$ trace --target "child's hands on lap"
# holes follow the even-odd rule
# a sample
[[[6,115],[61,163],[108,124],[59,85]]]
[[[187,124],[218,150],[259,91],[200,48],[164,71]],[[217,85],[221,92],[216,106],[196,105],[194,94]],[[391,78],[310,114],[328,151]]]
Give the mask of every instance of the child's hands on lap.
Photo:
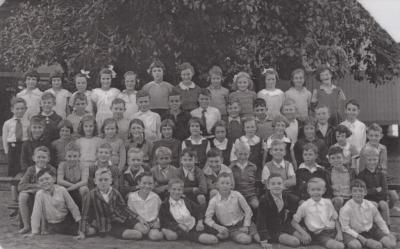
[[[367,239],[361,235],[358,235],[357,239],[360,241],[362,245],[365,245]]]
[[[225,227],[223,226],[217,225],[217,227],[215,228],[219,233],[223,235],[227,235],[229,234],[229,230]]]
[[[306,245],[311,243],[311,239],[312,240],[310,235],[306,232],[305,232],[300,235],[302,235],[301,238],[301,242]]]
[[[192,190],[193,194],[198,194],[199,192],[199,188],[195,187],[194,186]]]

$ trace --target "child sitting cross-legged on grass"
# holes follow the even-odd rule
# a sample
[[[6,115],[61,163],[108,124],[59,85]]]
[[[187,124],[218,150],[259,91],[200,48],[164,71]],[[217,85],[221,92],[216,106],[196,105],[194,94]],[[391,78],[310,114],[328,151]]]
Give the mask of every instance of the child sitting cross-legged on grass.
[[[38,146],[34,151],[33,156],[33,160],[35,164],[27,169],[25,173],[21,179],[18,186],[19,193],[18,202],[19,210],[22,222],[23,228],[19,232],[20,234],[24,234],[29,232],[31,228],[30,223],[30,216],[32,209],[36,193],[39,189],[38,181],[38,172],[45,169],[48,169],[52,171],[55,176],[56,173],[56,169],[48,164],[50,157],[50,152],[48,148],[44,146]]]
[[[160,230],[159,211],[161,203],[161,200],[157,194],[152,191],[154,184],[154,178],[150,172],[142,172],[137,178],[139,186],[139,191],[128,193],[128,199],[127,203],[129,208],[134,212],[138,214],[137,218],[139,222],[134,226],[135,230],[141,232],[143,236],[147,235],[150,240],[157,241],[163,239],[163,234]]]
[[[359,179],[355,179],[351,184],[351,191],[352,199],[347,202],[340,211],[339,219],[342,227],[344,243],[346,244],[349,249],[360,249],[364,247],[372,249],[386,247],[384,248],[392,249],[396,248],[396,240],[390,233],[388,227],[374,204],[370,201],[363,199],[367,193],[366,183]]]
[[[79,235],[74,238],[79,240],[83,239],[87,236],[97,234],[103,237],[108,234],[114,237],[125,239],[142,239],[142,233],[134,229],[135,226],[138,222],[138,215],[129,209],[123,198],[119,192],[111,186],[112,180],[112,174],[110,169],[102,167],[96,170],[95,175],[95,181],[96,187],[90,191],[83,205],[82,217],[80,227]]]
[[[162,230],[166,239],[170,241],[180,238],[198,242],[204,244],[215,244],[219,241],[216,236],[204,232],[204,223],[203,225],[204,210],[196,203],[183,196],[184,183],[182,180],[175,178],[170,180],[168,184],[169,198],[164,201],[161,205],[160,212],[160,218]]]
[[[252,240],[259,241],[259,237],[255,225],[251,220],[253,213],[250,207],[247,203],[246,200],[240,192],[232,190],[231,176],[227,173],[221,173],[218,177],[217,184],[218,190],[218,194],[211,199],[207,208],[205,217],[205,221],[211,233],[216,235],[220,239],[226,239],[229,237],[234,241],[240,244],[250,244]],[[214,215],[216,219],[214,221]]]
[[[81,219],[81,215],[78,207],[68,192],[63,186],[55,185],[56,177],[55,172],[48,168],[40,170],[37,174],[39,189],[36,194],[31,219],[32,232],[26,236],[29,237],[33,237],[34,235],[52,233],[60,233],[70,235],[78,235],[79,222]]]
[[[322,197],[325,191],[325,181],[321,178],[314,177],[309,180],[307,190],[309,194],[310,198],[301,204],[297,210],[296,214],[293,216],[292,225],[296,231],[294,234],[305,246],[313,242],[328,249],[344,249],[344,245],[341,241],[343,240],[342,233],[337,213],[335,210],[331,200],[323,198]],[[305,228],[299,224],[304,220]]]

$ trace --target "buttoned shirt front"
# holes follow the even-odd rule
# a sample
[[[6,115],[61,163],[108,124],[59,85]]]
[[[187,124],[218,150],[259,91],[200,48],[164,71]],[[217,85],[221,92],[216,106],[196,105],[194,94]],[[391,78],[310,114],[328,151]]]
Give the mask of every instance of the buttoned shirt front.
[[[211,134],[212,129],[215,124],[216,123],[221,120],[221,116],[220,112],[217,108],[209,106],[205,109],[199,107],[191,111],[191,115],[194,117],[202,118],[203,110],[205,111],[204,113],[206,121],[206,128],[208,133]]]
[[[158,218],[159,211],[161,204],[161,200],[158,195],[153,192],[150,192],[146,198],[142,199],[139,194],[139,191],[135,191],[137,192],[129,193],[127,203],[129,208],[136,213],[141,217],[147,222],[152,222],[157,220]]]
[[[338,215],[333,206],[332,202],[328,199],[322,198],[318,201],[316,201],[311,198],[301,204],[296,213],[293,217],[294,220],[299,223],[303,219],[308,229],[312,232],[317,234],[324,230],[333,229],[335,228],[335,222],[338,217]]]
[[[342,231],[347,233],[356,238],[358,237],[359,233],[365,232],[370,230],[375,223],[385,234],[389,235],[390,232],[385,222],[380,214],[378,210],[373,203],[367,200],[363,200],[361,204],[358,203],[351,199],[341,208],[339,220],[340,220]]]

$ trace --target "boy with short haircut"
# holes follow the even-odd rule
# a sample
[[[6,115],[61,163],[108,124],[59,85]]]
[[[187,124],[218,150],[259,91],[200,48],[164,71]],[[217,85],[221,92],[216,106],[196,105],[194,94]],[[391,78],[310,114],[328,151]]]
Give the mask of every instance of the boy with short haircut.
[[[285,130],[287,136],[291,141],[293,145],[297,142],[299,135],[299,131],[301,126],[301,122],[296,118],[298,115],[298,110],[296,106],[296,102],[292,99],[289,98],[285,100],[281,109],[282,114],[285,116],[289,123],[286,129]],[[305,119],[303,116],[303,120]]]
[[[114,237],[125,239],[136,240],[142,238],[142,234],[134,228],[138,221],[137,219],[138,215],[130,210],[119,192],[111,186],[112,180],[112,174],[110,170],[104,167],[96,170],[95,175],[95,181],[96,187],[90,191],[84,203],[83,208],[79,234],[75,239],[84,239],[86,236],[98,234],[103,238],[107,233]]]
[[[323,198],[322,197],[326,189],[325,181],[322,178],[314,177],[307,182],[307,188],[310,198],[301,204],[294,215],[292,221],[292,227],[296,230],[295,235],[305,246],[313,242],[328,249],[344,249],[344,244],[342,243],[343,237],[337,213],[334,208],[331,200]],[[300,224],[304,219],[305,229]]]
[[[170,149],[166,147],[160,146],[162,147],[157,148],[154,154],[154,158],[156,163],[154,167],[150,170],[155,180],[155,186],[154,191],[159,195],[162,200],[166,199],[168,195],[168,182],[172,179],[177,177],[177,168],[173,165],[171,165],[171,161],[172,153]]]
[[[57,114],[53,109],[55,105],[56,98],[53,94],[49,92],[45,92],[41,97],[41,102],[42,112],[37,115],[35,115],[44,119],[46,124],[44,131],[44,138],[51,142],[59,138],[58,129],[57,130],[58,124],[62,121],[62,117]]]
[[[315,109],[315,117],[317,121],[316,126],[316,134],[317,138],[322,139],[324,140],[327,147],[329,147],[335,144],[336,142],[334,127],[329,121],[330,115],[330,111],[327,105],[318,105]]]
[[[358,119],[358,118],[360,111],[360,105],[357,100],[353,99],[350,100],[346,102],[345,110],[346,120],[341,123],[342,124],[346,126],[352,133],[352,135],[348,138],[348,142],[356,147],[358,152],[360,152],[363,147],[365,146],[366,142],[366,125]]]
[[[255,117],[257,125],[257,131],[256,135],[260,137],[263,140],[267,139],[267,138],[273,134],[273,129],[272,125],[273,119],[272,114],[268,113],[268,108],[267,108],[265,100],[261,98],[258,98],[254,100],[253,104]]]
[[[284,183],[284,179],[280,174],[272,173],[267,179],[266,183],[267,189],[264,194],[260,198],[260,204],[258,209],[256,223],[258,232],[260,236],[260,240],[261,246],[265,249],[272,249],[271,243],[279,243],[293,247],[298,247],[301,243],[299,239],[293,236],[294,230],[291,225],[292,216],[295,213],[299,203],[299,199],[294,195],[284,191],[285,188]]]
[[[241,110],[240,103],[238,99],[230,99],[227,103],[227,110],[228,116],[226,120],[225,119],[227,126],[227,138],[231,141],[235,141],[243,135],[244,135],[243,125],[242,121],[240,117]]]
[[[32,71],[25,74],[25,79],[26,89],[22,90],[21,92],[17,93],[16,97],[24,99],[26,102],[27,109],[24,115],[24,117],[28,120],[29,120],[40,112],[41,100],[41,96],[44,93],[37,88],[37,84],[39,81],[39,75],[36,71]]]
[[[136,99],[139,111],[132,116],[132,120],[136,118],[142,120],[145,126],[145,138],[151,142],[153,142],[161,138],[160,131],[160,126],[161,120],[160,115],[156,113],[151,111],[150,108],[150,97],[148,92],[141,90],[137,92]]]
[[[350,184],[355,178],[355,169],[344,166],[344,156],[342,148],[336,146],[332,146],[328,151],[328,157],[331,168],[331,181],[332,185],[333,195],[332,201],[336,211],[339,212],[340,208],[351,198],[351,193]]]
[[[111,161],[112,150],[112,146],[111,145],[107,143],[102,143],[96,150],[96,160],[94,164],[89,166],[89,174],[88,185],[89,189],[91,189],[95,188],[95,174],[97,170],[101,168],[105,168],[109,170],[112,174],[112,187],[118,191],[121,185],[120,180],[120,172],[117,166],[113,165]]]
[[[162,120],[169,119],[173,121],[175,125],[173,132],[173,137],[181,141],[182,141],[189,137],[190,135],[189,131],[188,122],[191,118],[191,117],[190,113],[182,110],[181,105],[181,99],[180,92],[173,88],[168,98],[169,108],[169,110],[163,115]]]
[[[247,143],[243,142],[239,142],[234,144],[235,150],[235,155],[237,159],[231,163],[230,167],[233,173],[234,181],[234,189],[244,196],[246,200],[253,209],[258,209],[259,203],[257,196],[256,176],[257,172],[257,166],[249,161],[250,147]]]
[[[199,107],[194,109],[190,112],[192,116],[193,117],[197,117],[201,119],[203,124],[204,129],[203,132],[203,136],[208,136],[212,134],[212,129],[215,124],[216,123],[221,120],[221,116],[220,112],[217,108],[210,106],[211,96],[210,90],[206,89],[201,89],[198,97]]]
[[[375,206],[372,202],[364,199],[364,198],[367,193],[367,188],[364,182],[359,179],[357,179],[351,182],[351,189],[352,199],[347,202],[340,211],[339,219],[340,221],[343,233],[343,240],[346,246],[350,249],[360,249],[364,246],[371,249],[380,248],[396,249],[396,240],[390,233],[388,227]]]
[[[364,171],[366,157],[365,159],[364,151],[367,147],[371,147],[375,148],[379,151],[379,155],[378,170],[382,170],[385,173],[387,173],[387,150],[386,146],[380,143],[380,141],[383,137],[382,128],[381,126],[375,123],[372,123],[367,129],[367,137],[368,141],[365,146],[361,149],[360,156],[359,167],[359,171],[360,173],[363,169]]]
[[[23,234],[27,233],[31,230],[30,219],[30,214],[32,210],[34,200],[36,192],[39,190],[39,186],[37,182],[38,178],[37,176],[38,172],[44,169],[48,169],[52,171],[55,176],[56,172],[56,169],[48,164],[50,160],[50,152],[48,148],[44,146],[39,146],[34,150],[33,157],[34,165],[29,167],[21,179],[18,186],[19,195],[18,200],[19,211],[23,225],[23,228],[18,233]]]
[[[84,115],[88,115],[91,113],[86,110],[88,105],[88,100],[87,96],[83,93],[79,92],[77,92],[74,97],[72,102],[73,110],[67,117],[67,120],[72,123],[73,127],[73,130],[74,134],[78,134],[78,130],[79,124]]]
[[[150,172],[142,172],[137,178],[139,186],[139,190],[128,194],[128,198],[127,203],[129,209],[138,214],[137,218],[139,222],[135,225],[134,229],[141,232],[142,236],[147,235],[150,240],[157,241],[161,240],[163,238],[163,234],[160,230],[159,210],[161,205],[161,200],[156,193],[152,192],[154,185],[154,178]]]
[[[299,196],[301,200],[305,200],[310,197],[308,191],[307,192],[308,186],[308,181],[312,178],[317,177],[323,179],[325,183],[324,189],[325,189],[323,194],[325,198],[332,198],[331,178],[329,172],[324,168],[316,163],[316,159],[318,154],[318,148],[314,144],[310,143],[303,146],[303,158],[304,162],[300,164],[300,165],[296,172],[296,188],[298,192],[298,196]]]
[[[160,220],[163,233],[167,241],[172,241],[181,238],[205,244],[215,244],[219,241],[214,235],[204,232],[204,226],[203,222],[204,216],[204,210],[196,203],[185,197],[183,193],[184,191],[184,181],[173,177],[168,184],[169,198],[164,201],[161,205],[160,212]]]
[[[232,182],[234,183],[234,179],[233,177],[232,170],[227,166],[222,163],[222,155],[221,151],[216,148],[212,148],[211,150],[207,152],[207,159],[205,167],[203,168],[203,172],[205,176],[207,184],[207,187],[209,195],[209,199],[210,199],[218,193],[216,184],[217,180],[219,174],[224,173],[224,172],[229,174],[232,178]],[[233,183],[232,188],[235,187]]]
[[[127,140],[129,132],[129,122],[130,122],[124,115],[124,114],[126,110],[126,104],[124,100],[120,98],[115,98],[112,102],[110,107],[112,112],[113,118],[116,120],[118,128],[118,137],[119,137],[125,141]]]
[[[55,184],[56,180],[56,176],[52,170],[48,169],[42,169],[37,174],[38,184],[40,188],[36,194],[31,219],[32,231],[29,237],[40,234],[54,233],[58,233],[70,235],[77,235],[78,233],[79,223],[81,219],[81,215],[78,207],[65,188]]]
[[[122,183],[120,187],[120,192],[125,198],[128,193],[138,190],[138,183],[137,178],[138,176],[146,171],[144,165],[144,152],[139,148],[130,148],[127,153],[127,166],[126,170],[122,173]]]
[[[205,177],[203,173],[202,169],[201,169],[195,165],[196,159],[196,152],[192,150],[188,149],[184,149],[181,154],[181,160],[180,158],[181,167],[177,169],[177,177],[184,181],[184,194],[190,199],[198,203],[203,207],[206,205],[206,199],[205,195],[207,194],[207,185]]]
[[[14,98],[11,102],[11,110],[13,113],[13,117],[10,119],[4,122],[2,130],[2,139],[4,152],[7,156],[8,168],[8,176],[14,177],[21,172],[21,154],[22,146],[23,142],[28,140],[28,133],[29,121],[24,116],[27,109],[26,102],[23,98]],[[14,195],[16,194],[16,190],[14,187]]]
[[[66,188],[69,193],[75,202],[79,206],[77,207],[82,207],[82,201],[86,195],[89,191],[87,184],[88,184],[89,170],[87,166],[81,165],[80,160],[80,147],[74,142],[70,142],[65,148],[65,161],[61,162],[57,170],[57,184]]]
[[[367,189],[367,193],[364,199],[377,203],[379,209],[383,218],[390,227],[390,216],[388,202],[387,203],[388,188],[386,178],[383,172],[378,169],[379,155],[379,151],[375,148],[371,147],[367,147],[363,152],[363,156],[365,157],[365,169],[359,173],[358,178],[364,181]]]
[[[281,176],[283,180],[284,188],[286,190],[296,185],[296,177],[293,166],[290,162],[283,159],[286,153],[286,145],[283,141],[275,140],[271,143],[271,147],[269,152],[272,156],[272,160],[266,163],[263,168],[262,173],[261,182],[265,185],[271,174],[277,174]]]
[[[205,216],[205,223],[210,227],[211,233],[216,235],[220,239],[226,239],[229,237],[234,241],[240,244],[250,244],[254,238],[254,240],[259,241],[259,237],[256,230],[255,224],[251,222],[251,220],[253,213],[245,198],[237,191],[232,190],[232,184],[230,175],[226,173],[221,173],[218,177],[217,183],[218,193],[210,201],[207,208]],[[214,215],[217,220],[214,220]]]

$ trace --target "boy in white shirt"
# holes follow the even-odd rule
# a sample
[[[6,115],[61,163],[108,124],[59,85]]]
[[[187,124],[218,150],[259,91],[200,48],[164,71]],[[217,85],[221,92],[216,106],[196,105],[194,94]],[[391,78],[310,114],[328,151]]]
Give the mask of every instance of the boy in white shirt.
[[[381,248],[396,249],[396,240],[390,233],[388,227],[374,204],[370,201],[364,199],[367,192],[366,184],[361,179],[356,179],[351,184],[352,199],[347,202],[340,211],[339,219],[342,227],[344,242],[349,249],[360,249],[364,246],[372,249]]]
[[[307,245],[313,242],[326,248],[331,249],[344,249],[344,245],[341,241],[343,240],[341,229],[338,219],[338,215],[330,199],[321,198],[325,191],[325,182],[323,179],[314,177],[308,181],[308,192],[311,197],[300,205],[295,215],[293,216],[292,225],[296,230],[294,234],[303,244]],[[303,219],[306,227],[304,228],[299,224]]]
[[[163,238],[163,234],[160,230],[160,222],[158,217],[159,211],[161,204],[161,199],[152,191],[154,184],[154,178],[150,172],[144,172],[137,176],[137,180],[139,185],[139,191],[128,193],[128,200],[127,204],[130,209],[134,212],[138,214],[137,218],[139,222],[135,225],[134,229],[140,232],[144,235],[147,234],[149,239],[154,241],[158,241]]]

